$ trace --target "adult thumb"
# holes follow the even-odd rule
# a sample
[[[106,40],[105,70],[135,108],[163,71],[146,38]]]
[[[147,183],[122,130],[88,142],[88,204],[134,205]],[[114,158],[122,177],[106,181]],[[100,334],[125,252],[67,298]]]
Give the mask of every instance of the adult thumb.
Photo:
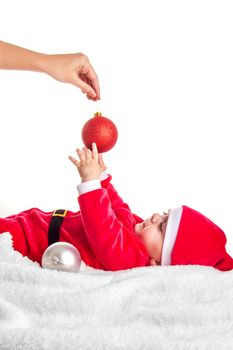
[[[91,97],[94,98],[96,97],[96,93],[92,87],[88,84],[82,80],[78,77],[77,77],[74,82],[73,84],[81,89],[82,92],[86,94],[86,95]]]

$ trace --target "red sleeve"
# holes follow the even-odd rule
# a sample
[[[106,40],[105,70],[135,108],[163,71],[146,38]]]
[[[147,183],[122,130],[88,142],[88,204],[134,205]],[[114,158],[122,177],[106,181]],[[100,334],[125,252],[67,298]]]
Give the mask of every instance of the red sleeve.
[[[101,185],[103,189],[104,187],[108,192],[109,197],[111,201],[112,208],[114,208],[123,204],[123,200],[122,200],[117,192],[113,186],[111,182],[112,178],[112,177],[109,173],[108,176],[105,180],[101,181]],[[127,205],[126,205],[127,207],[129,206]]]
[[[105,267],[108,270],[119,270],[148,265],[147,264],[149,258],[145,247],[143,243],[133,230],[133,226],[135,221],[134,216],[131,212],[127,204],[124,203],[121,198],[117,196],[117,192],[111,192],[112,196],[112,202],[110,199],[109,192],[106,188],[102,188],[82,194],[78,198],[82,218],[88,240],[93,252]]]
[[[101,182],[101,186],[107,190],[109,198],[111,202],[111,206],[114,211],[119,215],[123,212],[123,214],[127,211],[128,211],[128,215],[123,215],[124,220],[125,224],[131,227],[135,225],[137,223],[139,223],[143,221],[143,219],[132,213],[128,205],[122,199],[114,187],[111,182],[112,178],[112,177],[109,173],[107,178]]]

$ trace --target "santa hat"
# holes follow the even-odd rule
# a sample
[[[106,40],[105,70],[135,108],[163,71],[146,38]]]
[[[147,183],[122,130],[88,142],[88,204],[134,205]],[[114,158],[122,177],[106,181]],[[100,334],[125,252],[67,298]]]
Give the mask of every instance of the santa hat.
[[[186,265],[190,264],[195,265],[195,264],[199,265],[212,266],[221,270],[229,270],[233,269],[233,260],[226,251],[225,247],[227,239],[224,233],[218,226],[205,216],[199,212],[186,206],[184,206],[170,211],[167,227],[168,231],[166,231],[165,239],[168,232],[168,235],[168,241],[173,239],[173,244],[170,257],[170,265]],[[175,228],[174,222],[177,224]],[[164,244],[168,245],[164,240]]]

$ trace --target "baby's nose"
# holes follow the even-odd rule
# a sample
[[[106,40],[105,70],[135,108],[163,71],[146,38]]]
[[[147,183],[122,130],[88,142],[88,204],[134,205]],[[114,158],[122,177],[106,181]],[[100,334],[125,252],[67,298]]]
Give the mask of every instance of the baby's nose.
[[[163,221],[163,219],[161,215],[157,213],[153,214],[152,218],[152,222],[155,223],[159,223]]]

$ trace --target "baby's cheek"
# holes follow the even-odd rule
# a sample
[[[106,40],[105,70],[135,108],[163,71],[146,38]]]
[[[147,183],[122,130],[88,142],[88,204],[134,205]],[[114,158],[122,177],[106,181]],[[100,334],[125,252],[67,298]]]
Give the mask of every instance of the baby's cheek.
[[[153,248],[156,242],[155,243],[155,239],[154,235],[153,235],[149,232],[145,232],[144,237],[143,235],[143,240],[147,247],[151,249],[152,248]]]
[[[156,248],[160,248],[162,246],[163,242],[163,237],[161,233],[159,232],[155,237],[154,243],[156,244],[154,245],[158,247]]]
[[[147,232],[141,232],[140,235],[140,237],[144,244],[147,246],[148,242],[148,237],[146,233]]]

